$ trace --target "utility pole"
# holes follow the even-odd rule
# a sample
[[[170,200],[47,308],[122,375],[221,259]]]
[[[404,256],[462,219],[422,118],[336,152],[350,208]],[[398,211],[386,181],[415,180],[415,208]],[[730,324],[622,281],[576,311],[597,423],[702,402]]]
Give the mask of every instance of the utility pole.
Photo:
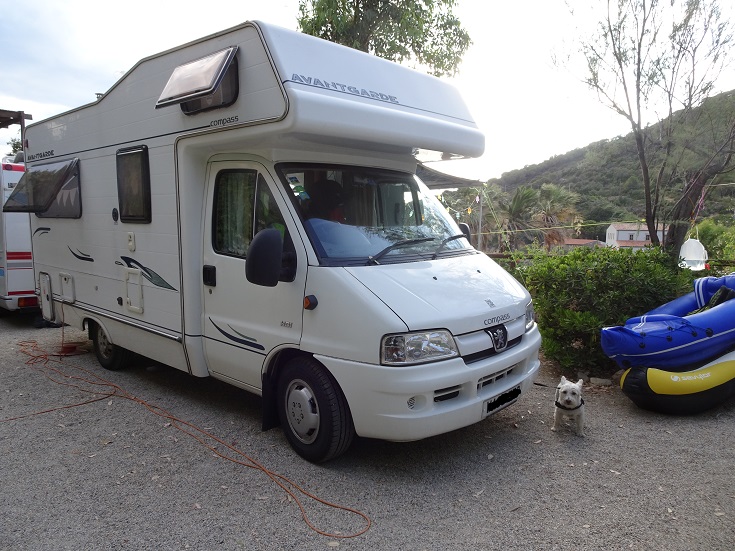
[[[479,210],[478,233],[478,250],[482,252],[483,248],[482,243],[483,239],[482,228],[482,206],[483,200],[482,193],[482,189],[481,187],[478,194],[479,200],[478,199],[479,205]]]

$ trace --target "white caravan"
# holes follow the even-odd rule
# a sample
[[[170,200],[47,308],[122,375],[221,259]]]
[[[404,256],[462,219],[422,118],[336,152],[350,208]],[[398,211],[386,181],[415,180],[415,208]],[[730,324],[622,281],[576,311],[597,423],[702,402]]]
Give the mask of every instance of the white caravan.
[[[475,250],[452,218],[415,175],[417,149],[471,156],[481,155],[485,142],[455,88],[440,80],[387,61],[313,37],[260,22],[249,22],[140,61],[97,101],[27,127],[26,176],[4,207],[6,211],[31,211],[36,280],[45,319],[88,329],[100,364],[109,369],[122,368],[132,351],[198,376],[212,376],[263,396],[263,429],[280,424],[294,450],[310,461],[323,461],[345,452],[354,435],[397,441],[417,440],[470,425],[516,401],[537,375],[540,340],[528,291],[484,254]]]
[[[10,311],[17,311],[34,310],[38,308],[38,298],[35,292],[34,276],[32,260],[30,219],[28,213],[14,212],[0,214],[0,307]],[[25,171],[24,164],[11,162],[11,158],[3,158],[2,163],[2,169],[0,173],[0,180],[3,196],[3,202],[7,199]]]

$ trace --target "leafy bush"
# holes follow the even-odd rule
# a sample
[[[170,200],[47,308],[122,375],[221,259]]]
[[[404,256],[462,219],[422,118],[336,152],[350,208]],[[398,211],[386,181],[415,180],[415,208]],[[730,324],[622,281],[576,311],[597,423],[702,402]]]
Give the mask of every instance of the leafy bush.
[[[711,219],[706,219],[697,226],[697,236],[707,251],[710,258],[731,259],[735,259],[735,227],[723,225]]]
[[[566,370],[582,369],[599,375],[608,375],[618,368],[602,351],[600,344],[600,331],[603,326],[622,325],[627,319],[641,314],[692,290],[693,273],[677,268],[672,258],[659,248],[651,248],[634,252],[628,249],[598,248],[578,248],[566,254],[550,255],[538,250],[531,255],[531,259],[517,264],[511,271],[528,289],[534,299],[534,306],[543,340],[542,349],[547,357],[557,361]]]

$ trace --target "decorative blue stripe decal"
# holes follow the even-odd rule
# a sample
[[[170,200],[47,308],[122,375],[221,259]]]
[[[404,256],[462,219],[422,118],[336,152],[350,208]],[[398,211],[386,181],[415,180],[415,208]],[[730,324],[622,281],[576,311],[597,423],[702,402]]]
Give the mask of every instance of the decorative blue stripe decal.
[[[216,329],[223,335],[229,339],[240,344],[263,351],[264,347],[253,340],[246,337],[242,335],[230,327],[230,331],[231,330],[241,336],[242,338],[237,337],[225,331],[216,324],[210,317],[209,320]]]
[[[127,267],[132,268],[140,269],[143,277],[155,286],[176,291],[176,289],[172,286],[158,274],[151,269],[144,266],[137,261],[127,256],[121,256],[121,258]],[[124,265],[120,262],[116,261],[116,265]]]
[[[80,260],[90,262],[94,262],[94,259],[89,255],[80,251],[75,252],[70,248],[72,247],[68,247],[72,255],[76,258]]]

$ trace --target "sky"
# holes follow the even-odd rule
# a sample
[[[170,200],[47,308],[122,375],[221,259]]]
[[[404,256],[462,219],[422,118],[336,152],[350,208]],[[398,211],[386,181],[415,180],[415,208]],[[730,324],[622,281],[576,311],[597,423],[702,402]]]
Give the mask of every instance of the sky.
[[[481,158],[432,164],[433,168],[458,176],[485,181],[515,169],[540,162],[594,142],[626,134],[630,130],[626,121],[603,106],[581,81],[583,74],[556,66],[551,59],[572,49],[581,23],[579,12],[572,18],[564,0],[460,0],[454,11],[474,42],[461,61],[459,75],[447,79],[459,89],[486,141],[485,152]],[[94,101],[96,93],[105,92],[140,59],[249,20],[260,20],[297,30],[298,0],[129,0],[113,3],[88,0],[25,0],[20,8],[4,9],[0,24],[0,109],[21,110],[32,115],[34,122]],[[0,152],[7,153],[10,138],[19,137],[19,126],[0,130]],[[718,91],[735,88],[735,80],[729,72],[721,82],[730,82]]]

